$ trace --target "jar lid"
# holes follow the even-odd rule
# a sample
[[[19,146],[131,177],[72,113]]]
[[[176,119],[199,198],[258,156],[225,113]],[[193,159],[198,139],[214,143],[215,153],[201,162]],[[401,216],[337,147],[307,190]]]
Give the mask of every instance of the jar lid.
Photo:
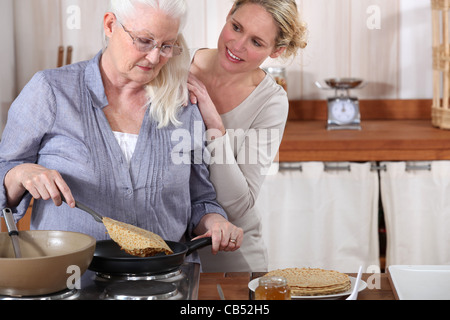
[[[259,279],[259,285],[262,286],[269,286],[276,287],[285,286],[287,285],[287,281],[286,278],[278,276],[272,276],[268,277],[263,277]]]

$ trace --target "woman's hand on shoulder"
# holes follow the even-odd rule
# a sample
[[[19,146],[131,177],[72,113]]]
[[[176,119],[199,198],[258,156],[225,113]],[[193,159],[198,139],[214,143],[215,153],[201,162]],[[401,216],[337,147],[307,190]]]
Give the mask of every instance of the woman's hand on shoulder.
[[[201,113],[204,122],[208,131],[216,138],[225,135],[226,131],[222,120],[220,115],[217,110],[210,96],[206,87],[194,74],[190,73],[188,80],[188,87],[190,95],[190,100],[192,104],[197,104]]]

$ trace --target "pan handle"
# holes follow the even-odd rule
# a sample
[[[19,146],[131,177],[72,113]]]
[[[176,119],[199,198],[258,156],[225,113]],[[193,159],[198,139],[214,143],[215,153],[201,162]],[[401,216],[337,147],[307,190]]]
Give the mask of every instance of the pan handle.
[[[185,243],[188,248],[188,250],[186,254],[186,256],[188,256],[194,252],[202,248],[212,245],[212,238],[210,237],[206,237],[208,238],[201,238],[196,240],[190,241],[192,242]]]

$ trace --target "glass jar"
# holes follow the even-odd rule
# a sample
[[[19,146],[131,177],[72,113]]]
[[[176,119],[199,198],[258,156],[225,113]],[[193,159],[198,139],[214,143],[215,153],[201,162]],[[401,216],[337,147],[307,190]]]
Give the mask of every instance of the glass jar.
[[[286,69],[283,67],[269,67],[265,69],[275,80],[277,83],[278,84],[283,87],[286,92],[287,92],[288,88],[287,81]]]
[[[291,291],[287,283],[287,280],[283,277],[263,277],[259,279],[259,285],[255,291],[255,300],[291,300]]]

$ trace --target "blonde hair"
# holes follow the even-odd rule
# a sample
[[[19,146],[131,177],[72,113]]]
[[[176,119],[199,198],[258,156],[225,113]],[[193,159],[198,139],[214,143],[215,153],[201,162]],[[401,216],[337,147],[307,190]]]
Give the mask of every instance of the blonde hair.
[[[161,10],[170,16],[180,21],[180,27],[177,41],[177,45],[183,48],[181,55],[172,57],[162,69],[156,78],[146,86],[148,101],[147,105],[151,105],[150,109],[150,113],[154,120],[158,122],[160,128],[166,127],[170,124],[177,126],[181,124],[177,118],[178,113],[182,106],[188,104],[188,93],[187,82],[190,62],[189,49],[182,34],[187,18],[187,5],[185,0],[111,0],[109,11],[115,14],[119,21],[123,21],[129,19],[133,19],[136,12],[135,4],[144,4],[152,8]]]
[[[271,14],[279,28],[279,33],[276,42],[276,48],[286,47],[286,49],[282,56],[286,59],[297,54],[299,49],[304,49],[307,45],[307,24],[301,20],[295,0],[236,0],[230,13],[233,14],[243,6],[247,4],[256,4],[262,6],[267,12]]]

